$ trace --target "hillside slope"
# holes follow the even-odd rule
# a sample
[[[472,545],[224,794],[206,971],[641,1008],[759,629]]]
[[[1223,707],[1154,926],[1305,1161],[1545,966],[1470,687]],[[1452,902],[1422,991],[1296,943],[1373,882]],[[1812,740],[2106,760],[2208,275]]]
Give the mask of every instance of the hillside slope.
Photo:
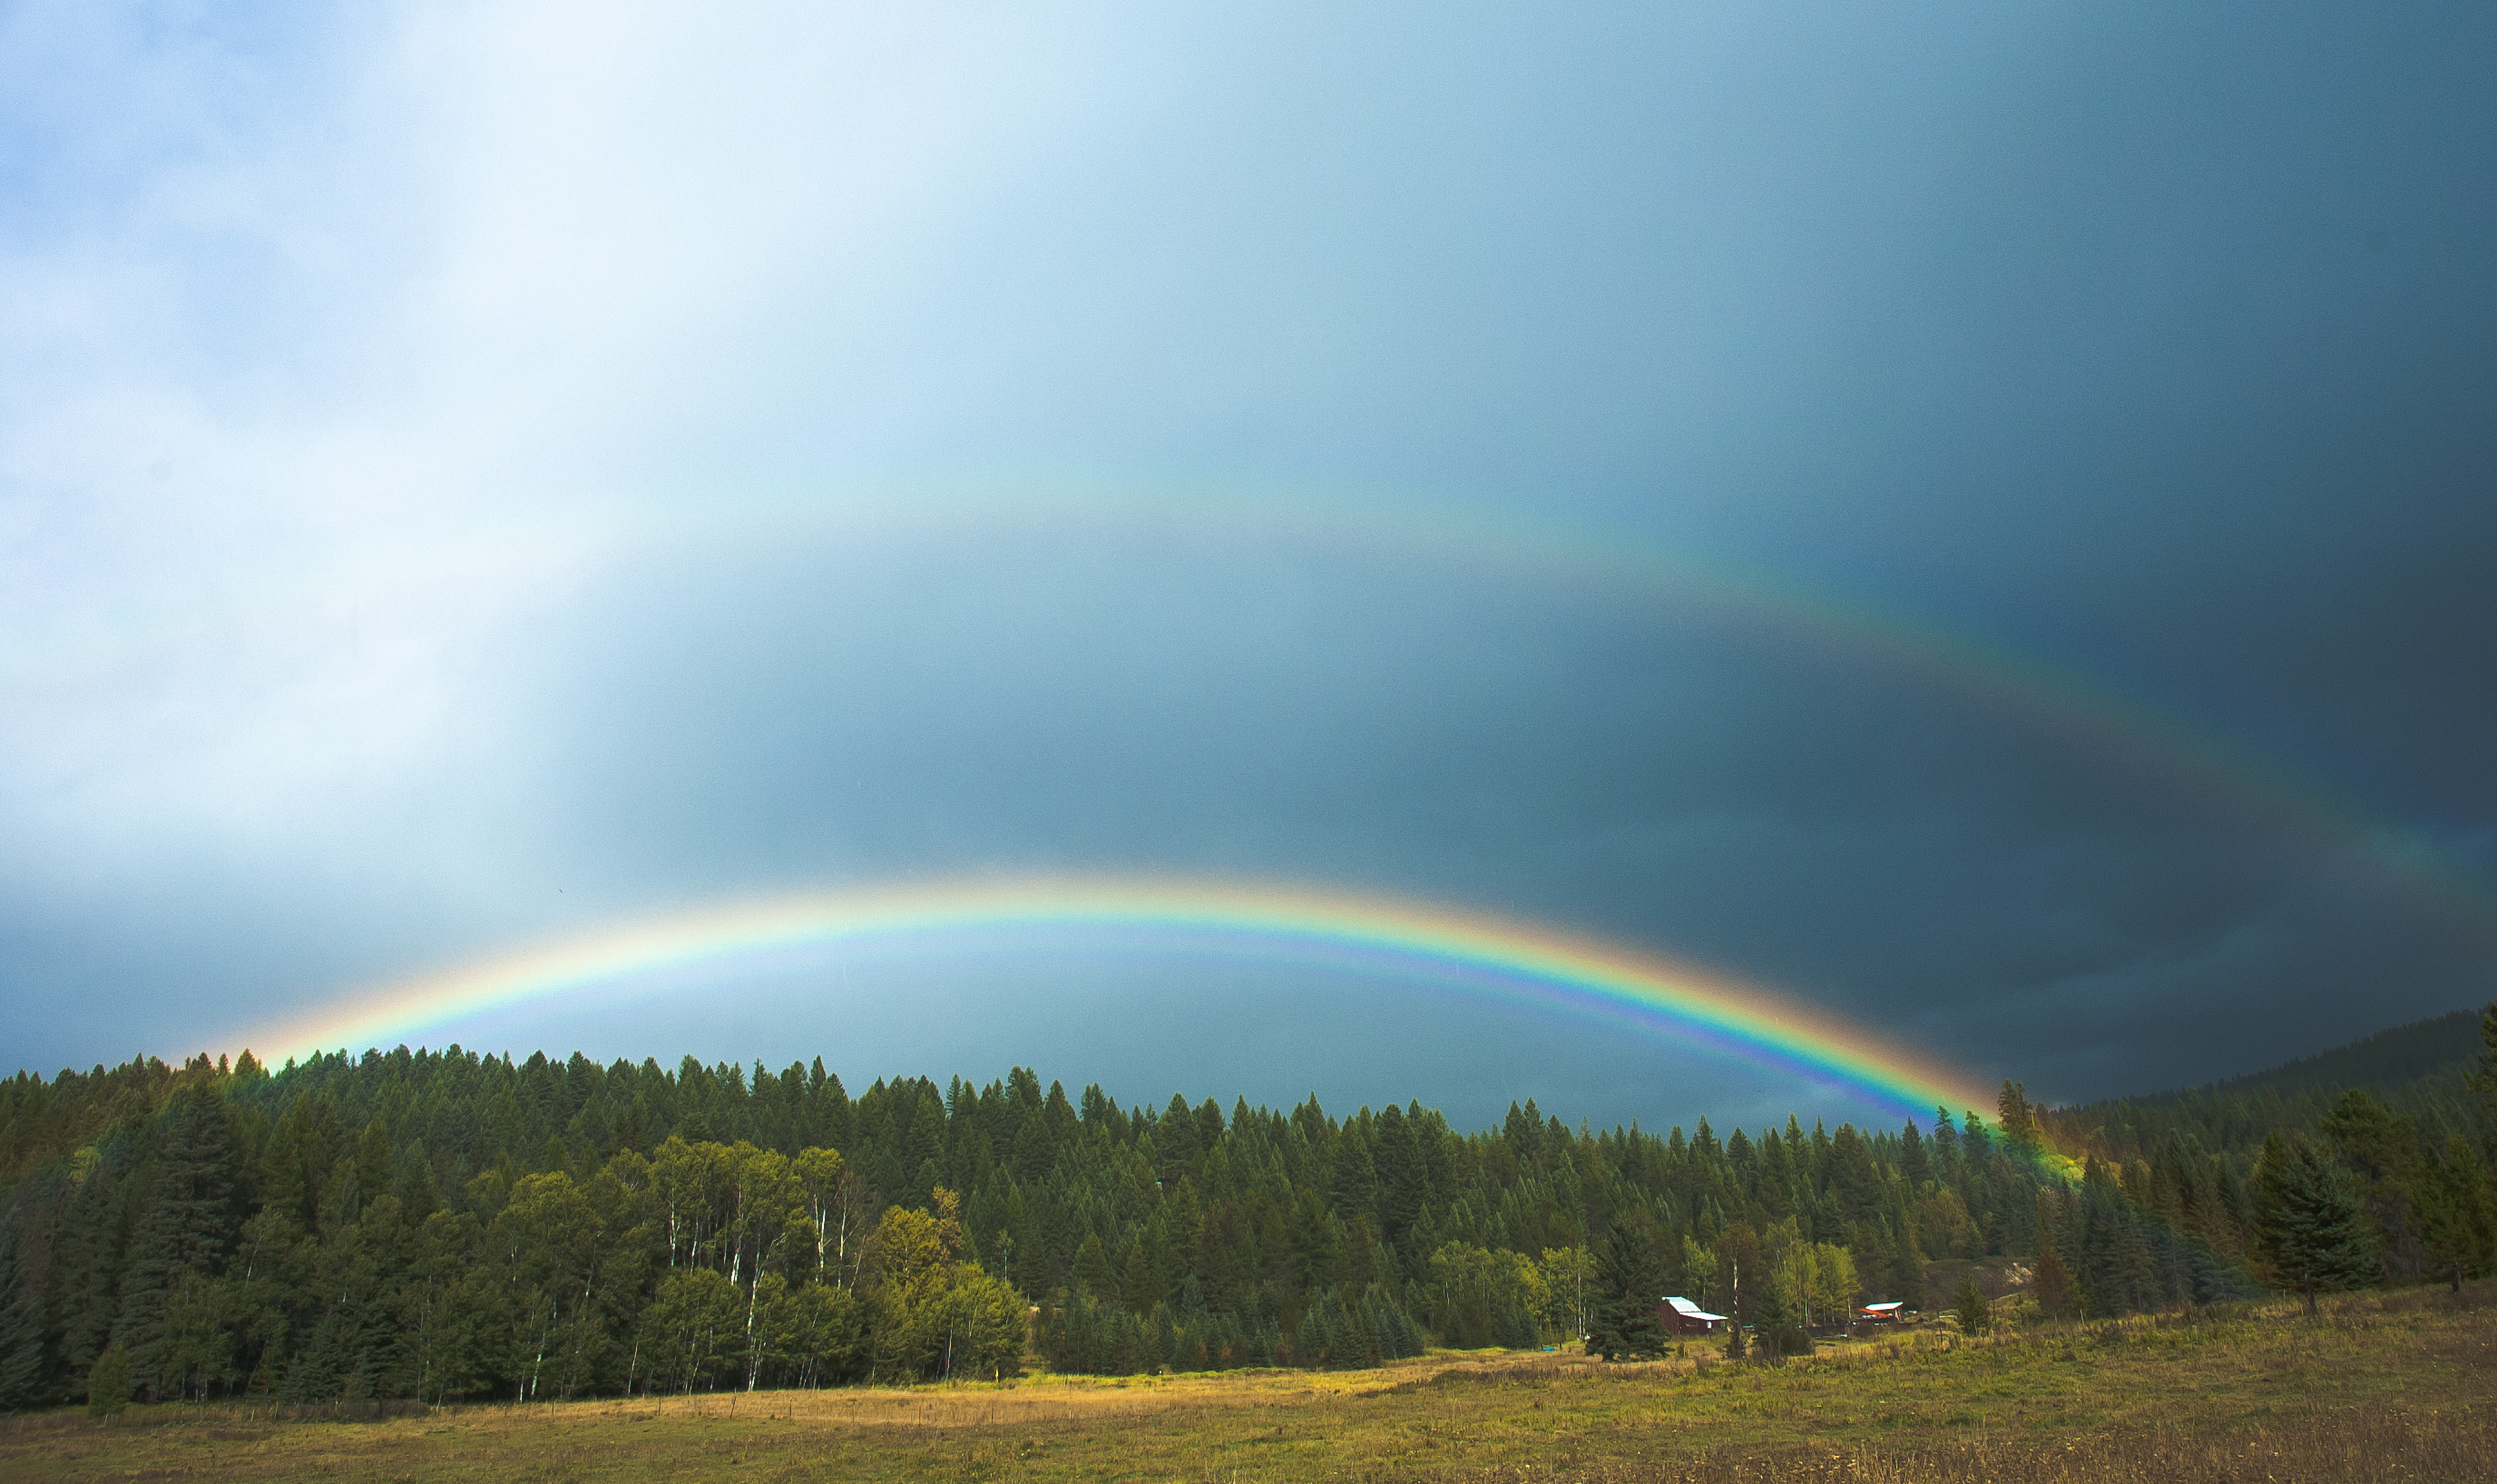
[[[2376,1032],[2356,1041],[2268,1069],[2194,1088],[2100,1101],[2045,1112],[2041,1121],[2065,1146],[2121,1159],[2147,1158],[2163,1138],[2189,1136],[2208,1152],[2247,1161],[2270,1132],[2309,1129],[2348,1089],[2362,1089],[2416,1121],[2433,1145],[2451,1133],[2481,1136],[2485,1116],[2468,1092],[2464,1078],[2489,1049],[2481,1038],[2481,1011],[2461,1010]]]

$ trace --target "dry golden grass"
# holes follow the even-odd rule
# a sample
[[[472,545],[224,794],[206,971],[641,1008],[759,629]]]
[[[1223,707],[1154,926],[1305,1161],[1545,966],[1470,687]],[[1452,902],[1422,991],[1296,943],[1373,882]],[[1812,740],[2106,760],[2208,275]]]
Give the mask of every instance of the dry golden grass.
[[[1727,1479],[1777,1480],[1784,1484],[2015,1484],[2049,1480],[2071,1484],[2266,1484],[2270,1481],[2319,1481],[2323,1484],[2481,1484],[2497,1475],[2497,1419],[2485,1413],[2394,1409],[2322,1411],[2309,1417],[2195,1435],[2161,1428],[2062,1440],[2002,1440],[1898,1449],[1795,1447],[1717,1449],[1683,1461],[1630,1464],[1595,1463],[1567,1470],[1497,1468],[1470,1476],[1494,1484],[1519,1484],[1566,1477],[1581,1484],[1717,1484]]]
[[[490,1476],[550,1483],[654,1478],[1163,1480],[1554,1481],[1616,1484],[1692,1480],[2019,1481],[2486,1480],[2497,1477],[2497,1284],[2454,1298],[2427,1290],[2343,1299],[2312,1323],[2285,1305],[2058,1328],[1970,1343],[1935,1334],[1843,1345],[1780,1369],[1731,1367],[1705,1357],[1611,1368],[1575,1355],[1441,1354],[1360,1373],[1267,1372],[1119,1380],[1041,1376],[1015,1383],[461,1408],[363,1422],[292,1420],[243,1406],[149,1406],[102,1423],[68,1411],[0,1422],[0,1478],[124,1478],[428,1480]]]

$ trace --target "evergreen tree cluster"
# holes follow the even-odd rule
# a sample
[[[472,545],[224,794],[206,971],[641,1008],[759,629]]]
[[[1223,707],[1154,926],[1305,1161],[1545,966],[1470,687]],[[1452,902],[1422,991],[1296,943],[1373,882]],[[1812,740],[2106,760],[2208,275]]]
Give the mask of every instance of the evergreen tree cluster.
[[[2056,1258],[2054,1279],[2040,1283],[2040,1307],[2097,1314],[2233,1296],[2257,1281],[2305,1294],[2442,1278],[2453,1282],[2497,1272],[2497,1002],[2478,1016],[2477,1055],[2443,1038],[2474,1028],[2470,1016],[2438,1017],[2268,1074],[2193,1091],[2032,1112],[2042,1141],[2082,1160],[2082,1181],[2042,1195],[2038,1225],[2040,1249]],[[2383,1092],[2342,1085],[2336,1074],[2378,1067],[2401,1074],[2423,1061],[2437,1070],[2392,1079]]]
[[[2497,1259],[2497,1012],[2487,1058],[2433,1124],[2358,1091],[2251,1150],[2188,1121],[2163,1125],[2148,1151],[2090,1152],[2073,1180],[2049,1152],[2076,1120],[2007,1084],[1996,1125],[1971,1113],[1886,1132],[1786,1124],[1751,1133],[1572,1129],[1528,1103],[1495,1129],[1464,1135],[1418,1103],[1333,1117],[1312,1099],[1287,1111],[1206,1102],[1122,1108],[1095,1087],[1074,1098],[1022,1067],[992,1083],[881,1080],[855,1098],[824,1068],[569,1061],[400,1050],[288,1065],[137,1062],[0,1085],[0,1406],[79,1401],[104,1379],[140,1398],[248,1394],[307,1403],[364,1398],[553,1397],[1007,1373],[1032,1352],[1056,1369],[1103,1373],[1254,1365],[1358,1366],[1443,1345],[1527,1345],[1585,1336],[1600,1354],[1657,1354],[1656,1299],[1672,1292],[1742,1318],[1783,1354],[1869,1298],[1922,1305],[1928,1259],[2034,1259],[2041,1308],[2093,1316],[2251,1292],[2251,1279],[2308,1293],[2364,1282],[2481,1275]]]
[[[997,1373],[1027,1352],[1066,1370],[1369,1364],[1435,1344],[1531,1345],[1584,1334],[1603,1294],[1590,1243],[1614,1232],[1636,1252],[1642,1303],[1673,1291],[1722,1299],[1732,1253],[1758,1252],[1762,1232],[1846,1254],[1865,1292],[1919,1300],[1925,1256],[2021,1251],[2039,1188],[1972,1116],[1892,1133],[1787,1125],[1752,1134],[1572,1130],[1529,1104],[1494,1130],[1462,1135],[1418,1104],[1333,1117],[1312,1099],[1288,1112],[1203,1102],[1122,1108],[1094,1087],[1076,1099],[1020,1067],[996,1083],[881,1080],[855,1099],[823,1068],[516,1059],[453,1050],[322,1056],[298,1066],[135,1063],[1,1084],[0,1405],[78,1399],[106,1350],[118,1349],[139,1397],[257,1394],[304,1403],[370,1397],[549,1397]]]

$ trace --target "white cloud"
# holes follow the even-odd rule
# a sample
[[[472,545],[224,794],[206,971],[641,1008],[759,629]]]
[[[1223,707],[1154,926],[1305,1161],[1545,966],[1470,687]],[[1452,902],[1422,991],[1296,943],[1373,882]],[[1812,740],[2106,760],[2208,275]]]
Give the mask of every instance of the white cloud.
[[[21,121],[49,143],[0,268],[0,458],[1,825],[18,860],[89,866],[189,855],[300,869],[361,855],[422,859],[427,835],[476,843],[438,815],[395,817],[451,768],[477,807],[502,809],[521,781],[475,774],[534,761],[495,658],[512,627],[558,612],[569,584],[630,534],[618,510],[668,444],[773,376],[773,338],[792,317],[907,318],[950,216],[1074,116],[1095,33],[1024,9],[410,7],[280,56],[256,40],[170,25],[144,14],[18,16]]]

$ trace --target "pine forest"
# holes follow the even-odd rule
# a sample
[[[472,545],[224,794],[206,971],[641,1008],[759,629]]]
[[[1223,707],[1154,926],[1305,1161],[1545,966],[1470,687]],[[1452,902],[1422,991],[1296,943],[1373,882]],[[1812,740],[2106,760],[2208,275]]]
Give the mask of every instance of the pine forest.
[[[1312,1099],[1286,1111],[1207,1101],[1122,1107],[1095,1086],[1074,1096],[1023,1068],[989,1083],[881,1080],[855,1097],[822,1068],[569,1061],[400,1050],[291,1064],[154,1061],[0,1082],[0,1406],[70,1402],[104,1384],[151,1400],[244,1395],[283,1402],[562,1398],[1009,1375],[1027,1366],[1095,1373],[1276,1366],[1349,1368],[1443,1347],[1536,1346],[1579,1341],[1607,1355],[1657,1351],[1654,1296],[1669,1292],[1742,1317],[1756,1345],[1801,1346],[1875,1299],[1940,1310],[1969,1296],[1926,1291],[1933,1262],[2016,1260],[2040,1310],[2097,1316],[2248,1295],[2471,1277],[2489,1271],[2497,1193],[2488,1163],[2489,1064],[2418,1083],[2389,1103],[2358,1090],[2288,1121],[2277,1098],[2044,1110],[2011,1083],[1987,1118],[1964,1109],[1895,1128],[1575,1129],[1530,1103],[1490,1131],[1463,1132],[1419,1104],[1333,1115]]]

